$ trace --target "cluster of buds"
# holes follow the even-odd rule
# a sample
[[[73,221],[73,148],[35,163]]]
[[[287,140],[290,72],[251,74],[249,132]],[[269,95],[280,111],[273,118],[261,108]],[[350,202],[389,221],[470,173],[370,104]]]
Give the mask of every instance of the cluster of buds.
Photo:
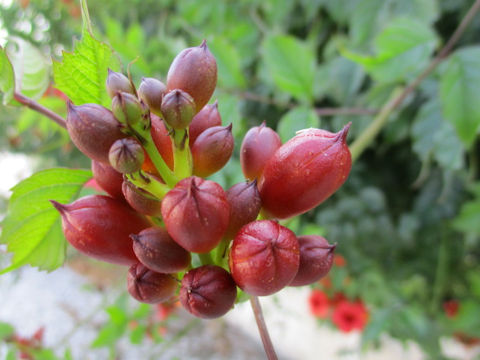
[[[331,267],[335,247],[319,236],[297,236],[278,221],[304,213],[317,206],[335,192],[347,179],[351,166],[351,157],[346,141],[349,124],[337,133],[316,129],[305,129],[283,145],[275,130],[263,124],[248,131],[241,145],[240,161],[246,180],[225,190],[218,184],[205,178],[220,170],[227,163],[233,152],[232,124],[223,127],[217,103],[208,104],[215,89],[217,78],[217,62],[204,41],[200,46],[183,50],[171,64],[165,84],[157,79],[144,77],[137,88],[132,79],[120,73],[109,71],[106,87],[112,100],[110,109],[94,104],[75,105],[68,103],[67,129],[75,146],[92,160],[92,172],[97,183],[108,195],[91,195],[66,205],[51,201],[61,214],[65,238],[80,252],[103,261],[130,266],[127,277],[128,291],[136,300],[147,303],[160,303],[178,296],[181,303],[191,314],[203,318],[219,317],[229,311],[239,297],[238,287],[249,295],[261,296],[270,295],[287,286],[301,286],[315,282],[328,273]]]

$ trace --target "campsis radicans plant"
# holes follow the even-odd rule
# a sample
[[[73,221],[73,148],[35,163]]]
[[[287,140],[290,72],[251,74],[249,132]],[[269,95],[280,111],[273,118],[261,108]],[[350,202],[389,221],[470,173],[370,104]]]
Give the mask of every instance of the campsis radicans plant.
[[[251,296],[253,308],[257,296],[272,295],[287,286],[302,286],[316,282],[327,274],[332,266],[335,246],[319,235],[298,236],[281,221],[302,214],[318,206],[336,191],[347,179],[351,166],[351,156],[346,141],[350,123],[336,133],[318,129],[304,129],[283,145],[276,131],[263,124],[253,127],[246,133],[240,148],[240,161],[245,180],[227,189],[206,178],[222,169],[231,157],[234,149],[233,124],[223,125],[217,101],[209,104],[217,83],[217,67],[215,58],[204,41],[200,46],[183,50],[173,61],[167,75],[165,84],[157,78],[143,77],[137,88],[131,77],[109,70],[105,87],[112,101],[110,109],[97,104],[76,105],[68,101],[67,130],[76,147],[92,160],[92,169],[95,182],[109,195],[91,195],[65,205],[52,200],[53,206],[61,213],[64,236],[80,252],[100,260],[128,266],[127,288],[133,298],[145,303],[159,303],[178,298],[186,310],[195,316],[208,319],[222,316],[247,294]]]

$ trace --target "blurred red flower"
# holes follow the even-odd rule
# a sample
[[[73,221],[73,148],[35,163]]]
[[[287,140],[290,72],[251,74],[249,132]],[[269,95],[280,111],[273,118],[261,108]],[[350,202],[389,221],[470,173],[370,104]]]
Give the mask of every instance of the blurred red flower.
[[[338,254],[334,256],[334,265],[338,267],[342,267],[346,265],[346,261],[344,257],[341,255]]]
[[[459,306],[460,306],[459,302],[455,300],[448,300],[450,301],[445,301],[443,304],[443,308],[445,312],[446,316],[451,317],[451,318],[456,316],[459,310]]]
[[[339,303],[344,301],[347,300],[346,296],[341,292],[336,292],[330,300],[330,304],[332,307],[336,307]]]
[[[329,308],[330,306],[328,296],[323,292],[319,290],[313,290],[309,297],[309,304],[311,313],[316,317],[324,319],[328,316]]]
[[[352,302],[345,300],[339,303],[334,310],[332,318],[332,322],[337,326],[340,331],[345,332],[349,332],[353,330],[363,330],[367,323],[368,319],[368,312],[364,305],[361,301]]]
[[[173,302],[166,302],[164,303],[160,303],[156,305],[155,314],[155,319],[159,321],[163,321],[167,319],[172,312],[174,311],[177,306],[177,303]]]

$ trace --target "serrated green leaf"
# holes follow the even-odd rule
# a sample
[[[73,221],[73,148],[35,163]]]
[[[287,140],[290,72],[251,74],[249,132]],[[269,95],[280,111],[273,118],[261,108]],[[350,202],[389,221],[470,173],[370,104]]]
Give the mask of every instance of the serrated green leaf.
[[[279,88],[300,100],[311,102],[314,96],[314,80],[316,68],[314,51],[301,41],[294,37],[286,35],[279,35],[277,36],[271,36],[266,39],[263,44],[263,57],[267,67],[272,76],[275,83]]]
[[[54,199],[62,203],[69,203],[77,197],[82,187],[92,176],[90,171],[58,168],[41,171],[22,181],[12,189],[13,193],[10,199],[8,211],[2,225],[2,231],[0,242],[7,244],[8,251],[13,253],[12,264],[0,272],[2,274],[27,264],[37,267],[41,270],[51,271],[63,264],[66,244],[61,228],[60,216],[48,200]]]
[[[13,326],[7,323],[1,322],[0,323],[0,341],[14,334],[15,330]]]
[[[375,41],[376,52],[376,56],[365,56],[357,54],[347,50],[343,50],[342,53],[345,57],[362,65],[369,74],[376,80],[384,83],[400,81],[411,78],[418,74],[427,65],[431,55],[437,44],[437,38],[430,26],[418,20],[401,17],[393,20],[378,36]]]
[[[45,92],[49,85],[50,79],[50,64],[38,48],[26,40],[16,37],[10,37],[6,47],[6,52],[14,69],[15,81],[15,90],[30,98],[39,99]]]
[[[282,117],[278,122],[277,131],[281,138],[282,142],[286,142],[295,135],[297,131],[308,128],[318,128],[320,124],[320,120],[318,116],[314,110],[310,108],[304,107],[297,107],[292,109],[284,115]]]
[[[7,105],[13,98],[15,87],[15,77],[13,67],[4,49],[0,46],[0,91],[3,95],[2,100],[3,105]]]
[[[84,31],[81,41],[77,42],[73,53],[63,52],[63,58],[62,62],[53,61],[54,80],[57,88],[63,92],[77,105],[88,103],[94,103],[101,104],[105,106],[109,105],[110,100],[106,91],[106,81],[108,69],[118,70],[119,66],[118,60],[109,46],[95,39],[88,31]]]
[[[214,41],[210,42],[209,46],[216,59],[218,68],[218,77],[219,85],[226,88],[244,88],[246,85],[246,81],[242,71],[241,65],[240,56],[236,48],[225,39],[221,37],[216,37]]]
[[[448,60],[445,70],[441,77],[440,96],[442,103],[443,113],[445,117],[455,128],[460,138],[467,147],[471,146],[475,138],[480,127],[480,108],[478,105],[478,95],[480,92],[480,67],[479,63],[480,55],[480,46],[475,46],[457,50]]]

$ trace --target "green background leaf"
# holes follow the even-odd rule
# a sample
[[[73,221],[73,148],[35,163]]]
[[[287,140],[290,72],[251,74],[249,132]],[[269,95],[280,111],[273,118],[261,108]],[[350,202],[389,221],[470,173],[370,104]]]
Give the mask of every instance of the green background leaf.
[[[8,251],[13,253],[12,264],[7,268],[2,270],[0,274],[13,270],[26,264],[50,271],[62,265],[64,261],[66,242],[62,233],[60,216],[48,200],[52,199],[64,203],[68,203],[74,200],[78,195],[85,182],[91,178],[91,172],[86,170],[76,170],[59,168],[41,171],[24,180],[15,186],[9,204],[9,211],[2,224],[3,228],[0,243],[8,244]]]
[[[13,98],[15,87],[15,79],[14,74],[13,67],[4,49],[0,46],[0,92],[3,93],[2,102],[6,106]]]
[[[442,75],[441,80],[440,95],[442,103],[443,112],[446,119],[453,124],[460,138],[467,147],[473,143],[480,125],[480,108],[479,104],[480,84],[480,67],[479,63],[480,55],[480,46],[473,46],[456,51],[448,60],[445,71]]]
[[[278,124],[277,131],[281,138],[282,142],[286,142],[295,135],[297,131],[308,128],[317,128],[320,124],[320,120],[318,116],[314,110],[310,108],[306,107],[298,107],[291,110],[284,115],[283,115]]]
[[[242,71],[241,65],[240,56],[236,48],[225,39],[221,37],[217,37],[215,40],[208,43],[209,46],[216,59],[218,68],[218,80],[219,86],[230,88],[244,88],[246,85],[246,81]]]
[[[118,60],[109,46],[95,39],[88,31],[84,31],[81,41],[77,42],[73,53],[63,52],[63,58],[62,62],[54,61],[53,65],[54,79],[57,88],[66,94],[75,105],[79,105],[87,103],[95,103],[105,105],[110,105],[110,99],[106,91],[107,69],[118,70],[119,66]]]

